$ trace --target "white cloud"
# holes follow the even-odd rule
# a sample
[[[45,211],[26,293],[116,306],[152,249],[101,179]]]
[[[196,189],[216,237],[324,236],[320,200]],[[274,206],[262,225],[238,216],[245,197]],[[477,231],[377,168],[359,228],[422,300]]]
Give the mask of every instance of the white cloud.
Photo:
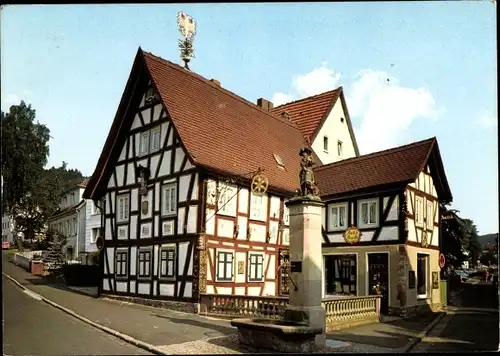
[[[406,143],[401,139],[414,121],[419,118],[435,120],[441,115],[444,109],[437,106],[433,97],[429,90],[425,88],[411,88],[400,85],[398,80],[389,76],[386,72],[367,69],[359,73],[347,92],[347,104],[352,118],[359,118],[360,125],[356,129],[356,138],[362,152],[364,154],[389,148]]]
[[[271,100],[274,106],[278,106],[292,101],[294,100],[293,97],[287,94],[279,92],[278,92],[274,94]]]
[[[352,83],[348,87],[344,87],[348,108],[352,121],[359,123],[355,129],[356,138],[362,154],[382,150],[406,143],[405,134],[415,120],[423,118],[429,120],[437,120],[442,113],[444,109],[437,106],[434,98],[427,88],[413,88],[402,86],[397,78],[391,77],[387,72],[370,69],[366,69],[359,72]],[[329,68],[327,62],[323,62],[320,67],[314,69],[308,73],[296,76],[292,82],[292,89],[290,93],[276,92],[272,99],[275,106],[337,88],[340,84],[341,73]]]
[[[476,120],[476,124],[477,124],[482,128],[488,129],[493,128],[497,126],[498,122],[497,118],[491,114],[487,111],[484,111],[480,114],[479,114]]]
[[[291,101],[318,94],[337,88],[341,76],[342,75],[327,67],[328,62],[323,62],[320,67],[314,69],[310,72],[305,74],[294,76],[292,83],[292,89],[290,93],[276,92],[271,99],[275,107]]]

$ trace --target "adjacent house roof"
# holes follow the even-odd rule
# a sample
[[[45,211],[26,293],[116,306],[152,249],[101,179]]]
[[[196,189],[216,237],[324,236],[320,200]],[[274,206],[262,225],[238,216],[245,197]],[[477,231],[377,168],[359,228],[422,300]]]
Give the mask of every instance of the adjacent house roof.
[[[298,188],[299,164],[300,159],[299,152],[304,143],[303,135],[295,124],[283,118],[278,117],[208,80],[175,64],[143,51],[139,48],[129,81],[97,166],[84,194],[85,198],[102,196],[102,189],[109,179],[114,158],[120,151],[132,123],[133,113],[124,114],[125,109],[132,96],[132,83],[142,70],[146,70],[154,84],[192,163],[222,175],[246,175],[262,167],[271,187],[277,190],[291,192]],[[273,155],[278,155],[284,163],[285,169],[280,168]]]
[[[347,193],[354,195],[364,190],[372,190],[377,187],[381,188],[387,186],[399,184],[403,185],[414,182],[427,163],[430,167],[430,171],[440,199],[444,202],[450,202],[453,198],[445,174],[436,137],[382,151],[340,161],[319,167],[315,169],[315,176],[321,196],[335,198]]]
[[[300,149],[305,142],[296,120],[288,120],[263,109],[225,89],[219,85],[175,64],[143,51],[139,48],[117,112],[95,170],[86,187],[83,198],[97,199],[102,198],[121,150],[127,138],[135,113],[130,109],[138,106],[142,95],[151,79],[186,150],[191,163],[220,175],[243,176],[262,168],[269,180],[271,192],[289,194],[299,186]],[[384,151],[344,160],[316,168],[315,172],[321,195],[325,198],[335,198],[342,194],[360,192],[369,188],[373,190],[391,184],[413,182],[426,164],[430,164],[439,197],[446,201],[452,199],[442,163],[436,138],[426,140]],[[307,99],[324,101],[316,117],[323,116],[333,107],[334,96],[343,100],[342,88]],[[315,111],[313,105],[303,105],[302,114]],[[283,161],[285,169],[278,166],[275,155]],[[330,97],[330,107],[326,109],[326,97]],[[300,105],[296,102],[287,105]]]
[[[84,179],[76,184],[77,185],[72,186],[69,188],[60,193],[59,196],[62,196],[71,191],[77,188],[86,188],[87,185],[89,181],[89,178],[84,178]]]
[[[346,123],[348,127],[355,151],[356,155],[360,155],[351,122],[347,109],[343,92],[343,86],[339,88],[278,106],[270,110],[274,114],[279,115],[286,111],[289,115],[289,119],[297,125],[306,139],[308,139],[312,144],[324,123],[335,105],[340,99],[346,116]]]
[[[76,211],[76,209],[80,208],[84,205],[85,201],[84,198],[77,203],[65,208],[61,210],[57,210],[53,215],[48,218],[48,222],[50,222],[66,215],[72,214],[72,213]]]

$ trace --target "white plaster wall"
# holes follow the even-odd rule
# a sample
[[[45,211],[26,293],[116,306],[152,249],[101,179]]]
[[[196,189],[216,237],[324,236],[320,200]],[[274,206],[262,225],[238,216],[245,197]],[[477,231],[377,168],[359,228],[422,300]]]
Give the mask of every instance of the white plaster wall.
[[[220,218],[218,218],[217,221],[217,233],[219,237],[227,237],[229,238],[233,237],[234,227],[234,223],[233,221]]]
[[[328,117],[319,131],[312,145],[314,151],[323,164],[327,164],[348,158],[355,157],[354,145],[349,132],[346,116],[345,114],[339,97]],[[341,158],[337,154],[337,142],[338,140],[342,141],[343,150]],[[324,152],[323,141],[323,137],[328,135],[328,144],[329,142],[328,152]],[[341,122],[340,117],[344,117],[344,122]]]
[[[174,296],[175,288],[175,284],[167,284],[161,283],[160,286],[160,295],[165,296]]]

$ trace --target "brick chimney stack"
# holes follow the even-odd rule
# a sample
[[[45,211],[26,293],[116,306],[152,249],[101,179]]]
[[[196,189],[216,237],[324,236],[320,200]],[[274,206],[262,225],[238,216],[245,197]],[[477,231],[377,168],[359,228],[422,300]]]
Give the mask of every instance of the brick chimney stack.
[[[258,100],[257,98],[257,105],[267,111],[270,111],[274,106],[272,102],[267,100],[268,99],[263,98],[259,98]]]

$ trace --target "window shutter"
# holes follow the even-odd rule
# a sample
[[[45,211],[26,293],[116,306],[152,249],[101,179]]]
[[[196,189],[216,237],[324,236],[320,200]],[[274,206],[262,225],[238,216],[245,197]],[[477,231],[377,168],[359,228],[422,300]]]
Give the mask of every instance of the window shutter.
[[[231,280],[234,276],[234,272],[233,255],[231,254],[226,255],[228,256],[228,261],[230,261],[231,271]]]
[[[264,256],[261,255],[257,257],[259,257],[259,264],[263,265],[262,266],[261,270],[261,274],[260,278],[263,279],[264,279]]]

